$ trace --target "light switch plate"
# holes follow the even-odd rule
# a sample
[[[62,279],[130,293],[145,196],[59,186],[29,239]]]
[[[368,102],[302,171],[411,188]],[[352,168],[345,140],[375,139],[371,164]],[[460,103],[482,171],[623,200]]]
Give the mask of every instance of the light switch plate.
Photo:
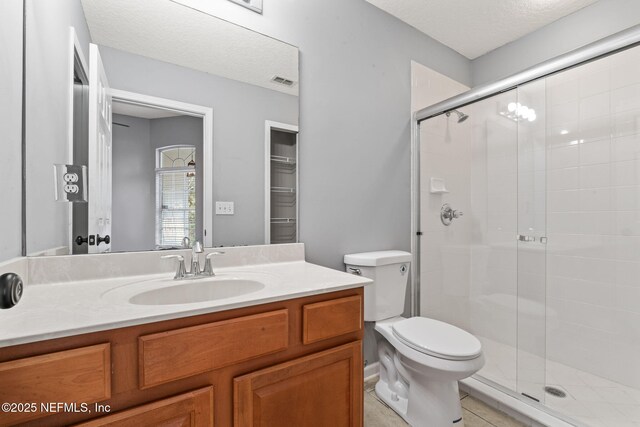
[[[222,201],[216,201],[216,215],[233,215],[234,213],[234,202]]]

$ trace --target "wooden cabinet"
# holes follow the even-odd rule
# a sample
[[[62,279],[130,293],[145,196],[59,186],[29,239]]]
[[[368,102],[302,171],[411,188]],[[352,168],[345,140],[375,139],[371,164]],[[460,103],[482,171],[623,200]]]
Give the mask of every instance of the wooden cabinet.
[[[41,403],[50,404],[61,402],[74,404],[85,403],[92,403],[107,399],[111,396],[110,345],[106,343],[97,345],[14,360],[0,363],[0,403],[15,403],[15,410],[0,411],[0,426],[43,416]],[[58,410],[56,406],[49,411]]]
[[[84,427],[138,427],[145,426],[168,427],[202,427],[213,426],[213,386],[205,388],[141,406],[77,425]]]
[[[158,425],[177,426],[263,426],[362,426],[362,367],[361,344],[363,333],[362,288],[352,289],[224,311],[2,348],[0,352],[0,402],[33,403],[74,403],[87,405],[92,411],[75,411],[73,407],[33,412],[0,412],[0,425],[49,426],[83,425],[90,426],[134,426]],[[95,403],[110,411],[95,410]]]
[[[245,375],[234,380],[234,427],[241,427],[322,426],[335,427],[362,426],[363,375],[361,342],[355,342],[278,365]]]

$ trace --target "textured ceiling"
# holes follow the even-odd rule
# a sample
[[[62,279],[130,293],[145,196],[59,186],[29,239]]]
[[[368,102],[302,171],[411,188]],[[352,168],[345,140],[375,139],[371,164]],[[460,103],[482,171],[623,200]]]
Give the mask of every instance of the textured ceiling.
[[[232,79],[294,95],[298,95],[298,49],[293,46],[168,0],[82,0],[86,20],[94,43]],[[295,81],[291,88],[270,81],[276,75]]]
[[[421,31],[470,59],[474,59],[505,44],[509,43],[554,21],[593,3],[598,0],[366,0],[369,2]]]
[[[182,113],[140,105],[126,103],[114,101],[113,104],[112,110],[114,114],[118,114],[146,119],[152,119],[174,117],[183,115]]]

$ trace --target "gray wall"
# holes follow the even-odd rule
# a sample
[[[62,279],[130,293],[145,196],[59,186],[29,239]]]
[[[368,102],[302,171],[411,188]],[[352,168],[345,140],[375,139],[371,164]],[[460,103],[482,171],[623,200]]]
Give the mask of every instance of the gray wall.
[[[264,244],[264,169],[265,119],[292,124],[298,124],[298,98],[278,92],[159,61],[102,46],[100,50],[110,85],[114,88],[206,106],[213,108],[213,184],[214,200],[235,201],[235,214],[231,216],[214,216],[213,245]]]
[[[68,245],[68,204],[54,201],[54,186],[51,178],[54,163],[66,163],[68,156],[68,125],[69,109],[68,82],[70,73],[69,26],[74,26],[83,50],[88,61],[90,37],[79,0],[58,0],[54,1],[26,0],[26,24],[27,28],[26,49],[26,84],[27,166],[26,173],[27,211],[27,254]]]
[[[2,151],[0,158],[0,169],[2,176],[0,183],[0,194],[2,198],[2,210],[0,214],[0,262],[21,255],[21,178],[22,174],[21,155],[22,84],[22,0],[1,0],[0,5],[0,140]]]
[[[283,0],[266,4],[262,16],[230,3],[210,6],[219,7],[218,16],[297,46],[300,50],[300,240],[305,243],[307,261],[338,269],[344,269],[342,258],[345,253],[386,249],[410,250],[410,127],[411,59],[466,84],[471,82],[470,62],[462,56],[363,0]]]
[[[597,2],[515,41],[492,51],[472,61],[473,85],[490,82],[515,73],[544,61],[640,23],[640,0],[601,0]]]
[[[113,122],[128,125],[128,127],[113,125],[113,155],[112,162],[113,168],[112,195],[112,252],[120,251],[149,250],[155,248],[155,160],[150,140],[150,120],[120,115],[113,115]]]
[[[177,144],[192,145],[196,147],[196,165],[202,164],[202,119],[188,116],[184,116],[156,119],[145,119],[121,115],[113,115],[113,121],[130,127],[114,125],[113,130],[113,204],[112,251],[155,250],[155,218],[156,212],[155,183],[156,149]],[[202,201],[201,193],[202,183],[202,173],[198,173],[196,177],[196,189],[199,206]],[[202,229],[202,216],[199,208],[195,222],[198,230]],[[196,237],[202,239],[201,233]],[[199,172],[203,169],[196,167]]]

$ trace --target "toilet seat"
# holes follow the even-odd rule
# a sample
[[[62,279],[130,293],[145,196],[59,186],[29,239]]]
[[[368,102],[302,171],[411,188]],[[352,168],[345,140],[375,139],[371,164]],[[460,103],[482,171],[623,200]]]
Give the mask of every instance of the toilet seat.
[[[393,324],[392,329],[393,335],[404,344],[424,354],[447,360],[470,360],[480,356],[482,349],[480,341],[473,335],[452,325],[432,319],[421,317],[414,317],[402,320]]]

